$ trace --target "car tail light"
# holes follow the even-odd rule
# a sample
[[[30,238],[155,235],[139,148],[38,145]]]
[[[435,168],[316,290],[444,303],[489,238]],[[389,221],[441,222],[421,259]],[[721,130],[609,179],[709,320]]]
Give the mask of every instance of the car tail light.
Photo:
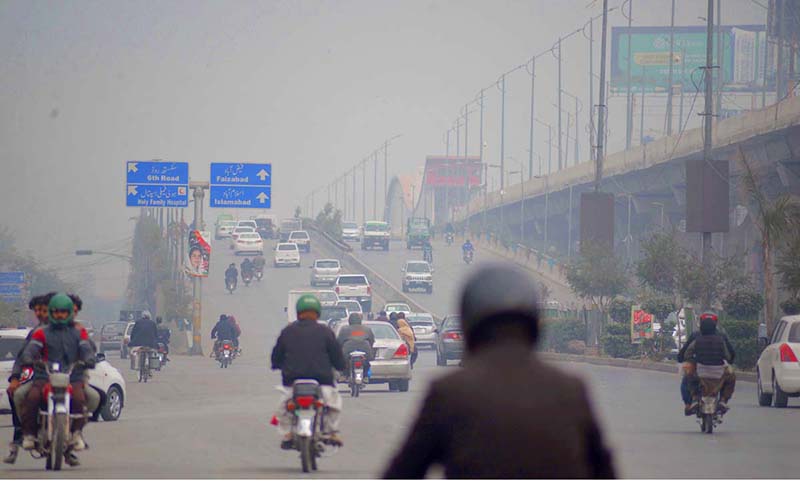
[[[307,409],[311,407],[315,400],[316,399],[312,396],[299,396],[295,398],[296,403],[303,409]]]
[[[335,291],[338,295],[340,293],[340,289],[337,285],[337,287],[335,287]]]
[[[394,354],[393,358],[407,358],[409,354],[409,351],[407,345],[403,342],[398,348]]]
[[[444,338],[447,339],[455,340],[459,340],[462,338],[461,337],[460,333],[456,332],[448,332],[444,334]]]
[[[372,294],[371,287],[369,286],[367,286],[367,292],[370,296]]]
[[[354,363],[354,367],[359,368],[361,368],[363,364],[362,361],[355,361]]]
[[[799,362],[795,354],[791,348],[788,344],[785,343],[780,346],[779,350],[780,354],[780,362]]]

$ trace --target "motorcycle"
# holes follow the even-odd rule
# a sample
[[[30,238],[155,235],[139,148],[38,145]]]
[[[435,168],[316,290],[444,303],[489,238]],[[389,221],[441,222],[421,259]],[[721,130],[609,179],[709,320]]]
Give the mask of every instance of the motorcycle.
[[[471,264],[473,260],[473,255],[474,255],[472,250],[465,250],[463,253],[463,261],[467,264]]]
[[[162,342],[158,342],[156,351],[158,356],[159,361],[158,366],[155,370],[160,371],[166,364],[167,360],[168,349],[166,344]]]
[[[250,286],[249,285],[253,278],[253,273],[249,271],[245,272],[242,272],[242,279],[246,286]]]
[[[263,268],[256,268],[255,272],[255,276],[256,280],[260,282],[262,280],[263,276]]]
[[[226,368],[232,363],[234,355],[233,343],[229,340],[222,340],[218,345],[216,355],[217,360],[220,364],[220,368]]]
[[[235,279],[231,278],[227,278],[226,281],[226,288],[232,295],[233,291],[236,289],[236,283]]]
[[[317,459],[324,451],[322,436],[324,409],[319,383],[314,380],[299,379],[293,382],[292,391],[292,397],[287,403],[287,410],[294,414],[291,430],[292,440],[292,448],[300,452],[302,472],[317,471]]]
[[[700,378],[700,386],[701,394],[697,411],[697,421],[701,428],[701,432],[709,434],[713,433],[714,428],[722,423],[723,412],[719,408],[720,393],[722,385],[722,379],[704,378]]]
[[[445,239],[448,246],[452,245],[454,241],[454,235],[452,232],[448,232],[445,236]]]
[[[350,365],[348,383],[352,397],[358,397],[364,383],[364,369],[366,361],[366,353],[361,351],[354,351],[349,354],[349,367]]]
[[[71,420],[85,415],[81,414],[70,414],[70,406],[72,390],[69,380],[70,371],[62,372],[62,366],[54,361],[48,368],[49,380],[43,391],[46,397],[46,408],[39,410],[38,422],[39,428],[34,447],[31,453],[34,458],[46,458],[46,470],[61,470],[63,461],[71,450],[70,440],[71,436]]]

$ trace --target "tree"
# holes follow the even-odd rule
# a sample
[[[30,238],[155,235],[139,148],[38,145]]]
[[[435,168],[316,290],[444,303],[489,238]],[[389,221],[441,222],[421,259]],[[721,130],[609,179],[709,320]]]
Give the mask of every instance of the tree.
[[[776,295],[773,276],[773,252],[782,237],[789,229],[792,215],[796,213],[796,207],[789,196],[784,194],[773,200],[769,199],[758,184],[755,174],[744,154],[740,156],[745,171],[744,185],[751,198],[752,205],[754,203],[753,221],[761,236],[761,256],[764,279],[765,317],[768,334],[770,337],[774,329],[775,319],[774,313],[776,301]]]
[[[782,287],[790,293],[791,297],[795,299],[800,298],[800,232],[796,231],[788,236],[788,241],[780,251],[776,264],[776,272],[780,277]]]
[[[677,293],[680,275],[686,261],[686,252],[679,244],[673,232],[657,233],[642,242],[641,247],[644,256],[636,265],[636,272],[641,285],[652,289],[660,293],[673,296]]]
[[[327,202],[316,218],[316,222],[319,229],[326,233],[330,236],[338,240],[341,240],[341,230],[342,214],[340,210],[334,208],[334,206],[329,202]]]
[[[612,252],[608,247],[598,244],[584,244],[579,255],[567,268],[567,280],[574,292],[580,297],[591,301],[601,312],[606,313],[610,302],[619,295],[625,292],[629,284],[629,274],[625,263]]]

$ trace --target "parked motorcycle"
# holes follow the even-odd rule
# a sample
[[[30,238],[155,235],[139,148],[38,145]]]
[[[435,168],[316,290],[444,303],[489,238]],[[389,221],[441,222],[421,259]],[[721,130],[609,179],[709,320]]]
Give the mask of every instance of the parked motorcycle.
[[[315,380],[299,379],[293,382],[292,397],[287,403],[287,410],[294,414],[291,430],[292,440],[292,447],[300,452],[302,472],[308,472],[312,470],[317,470],[317,459],[324,451],[322,439],[322,432],[324,409],[319,383]]]
[[[700,378],[700,384],[701,394],[697,411],[697,420],[703,433],[712,434],[715,427],[722,423],[722,418],[724,414],[719,408],[720,393],[722,385],[722,379]]]
[[[216,359],[220,364],[220,368],[227,368],[231,364],[233,360],[234,354],[233,344],[231,340],[222,340],[218,345],[216,355]]]
[[[452,245],[454,241],[454,235],[452,232],[448,232],[445,236],[445,239],[448,246]]]
[[[366,362],[366,353],[361,351],[354,351],[349,354],[349,367],[350,365],[348,383],[352,397],[358,397],[361,389],[363,388],[364,380],[364,370]]]
[[[463,261],[467,264],[471,264],[473,260],[473,251],[469,250],[465,250],[463,254]]]

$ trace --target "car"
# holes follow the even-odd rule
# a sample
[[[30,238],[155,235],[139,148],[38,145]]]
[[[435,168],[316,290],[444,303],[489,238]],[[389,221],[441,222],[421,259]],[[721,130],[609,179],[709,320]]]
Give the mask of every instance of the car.
[[[236,220],[221,220],[216,227],[215,234],[215,238],[218,240],[230,237],[232,232],[236,226]]]
[[[416,339],[415,345],[420,347],[425,346],[435,348],[436,346],[436,326],[434,318],[430,313],[412,313],[407,316],[406,320],[412,328]]]
[[[771,338],[762,352],[757,363],[757,390],[758,402],[760,406],[767,406],[772,405],[777,408],[787,407],[789,397],[800,397],[800,342],[800,315],[794,315],[781,318],[776,327]]]
[[[122,341],[127,323],[125,322],[111,322],[104,324],[101,328],[99,342],[97,342],[99,351],[103,352],[111,350],[120,350],[122,346]]]
[[[234,242],[234,254],[237,255],[244,253],[252,253],[263,254],[264,244],[260,235],[256,231],[251,233],[241,233]]]
[[[349,221],[345,221],[341,223],[341,236],[344,241],[349,241],[360,242],[361,232],[360,228],[356,222]]]
[[[343,307],[347,309],[349,313],[356,313],[363,314],[363,310],[360,303],[357,301],[344,299],[346,300],[341,300],[337,302],[337,306]]]
[[[324,321],[329,327],[333,328],[340,322],[347,322],[350,312],[344,307],[336,305],[332,306],[322,306],[321,313],[319,319],[320,321]]]
[[[375,342],[373,346],[375,356],[371,363],[371,375],[369,379],[369,385],[388,383],[390,391],[399,391],[404,392],[408,391],[412,373],[410,363],[410,353],[407,345],[390,323],[376,321],[364,321],[363,324],[371,329],[375,336]],[[336,336],[346,323],[339,323],[335,330]]]
[[[120,417],[126,397],[126,387],[124,379],[120,372],[107,361],[104,354],[100,353],[97,357],[97,362],[95,368],[87,371],[89,384],[100,392],[101,396],[100,416],[107,421],[115,421]],[[5,391],[8,384],[8,378],[11,372],[17,354],[24,344],[30,329],[0,329],[0,388]],[[0,413],[11,413],[8,398],[5,394],[0,397]]]
[[[319,300],[322,307],[335,307],[339,301],[337,294],[331,290],[296,289],[289,290],[287,304],[284,308],[284,310],[287,314],[287,321],[290,323],[296,320],[296,313],[294,310],[297,300],[303,295],[310,294],[315,296]]]
[[[237,227],[232,231],[230,238],[231,238],[230,249],[234,249],[236,245],[236,241],[239,236],[244,233],[257,233],[253,227],[245,226]]]
[[[293,231],[298,231],[303,229],[302,221],[297,218],[288,218],[281,220],[279,231],[279,238],[280,242],[287,242],[290,234]]]
[[[297,245],[293,243],[278,243],[275,248],[274,255],[274,266],[278,267],[286,265],[300,267],[300,253]]]
[[[347,274],[338,276],[334,284],[334,289],[340,299],[349,299],[358,301],[361,305],[364,312],[370,312],[372,305],[372,291],[371,286],[366,276],[362,274]]]
[[[408,304],[400,302],[390,302],[385,304],[382,310],[386,313],[388,317],[392,312],[396,313],[403,312],[407,318],[412,311]]]
[[[413,289],[423,289],[429,294],[433,292],[433,269],[427,261],[407,261],[401,272],[404,272],[402,283],[402,292],[408,292]]]
[[[253,229],[254,231],[257,230],[258,226],[257,222],[255,220],[251,219],[245,219],[237,221],[236,227],[249,227]]]
[[[446,366],[449,360],[458,360],[462,359],[463,353],[463,332],[461,326],[460,316],[451,315],[444,318],[436,330],[436,362],[438,366]]]
[[[316,259],[311,267],[312,271],[310,281],[310,286],[316,286],[322,284],[333,285],[341,270],[341,265],[339,260],[335,259]]]
[[[365,250],[372,247],[380,247],[385,251],[389,251],[390,231],[390,227],[387,222],[379,221],[369,221],[364,224],[363,231],[361,237],[361,249]]]
[[[288,242],[292,242],[298,245],[298,248],[308,253],[311,251],[311,240],[309,235],[307,231],[300,230],[294,231],[289,234]]]
[[[122,342],[122,346],[120,350],[120,357],[123,359],[127,358],[129,353],[128,344],[129,344],[132,330],[136,322],[128,322],[125,329],[123,336]]]
[[[275,237],[275,227],[271,218],[259,217],[253,220],[257,223],[257,227],[256,231],[261,235],[262,239],[271,239]]]

